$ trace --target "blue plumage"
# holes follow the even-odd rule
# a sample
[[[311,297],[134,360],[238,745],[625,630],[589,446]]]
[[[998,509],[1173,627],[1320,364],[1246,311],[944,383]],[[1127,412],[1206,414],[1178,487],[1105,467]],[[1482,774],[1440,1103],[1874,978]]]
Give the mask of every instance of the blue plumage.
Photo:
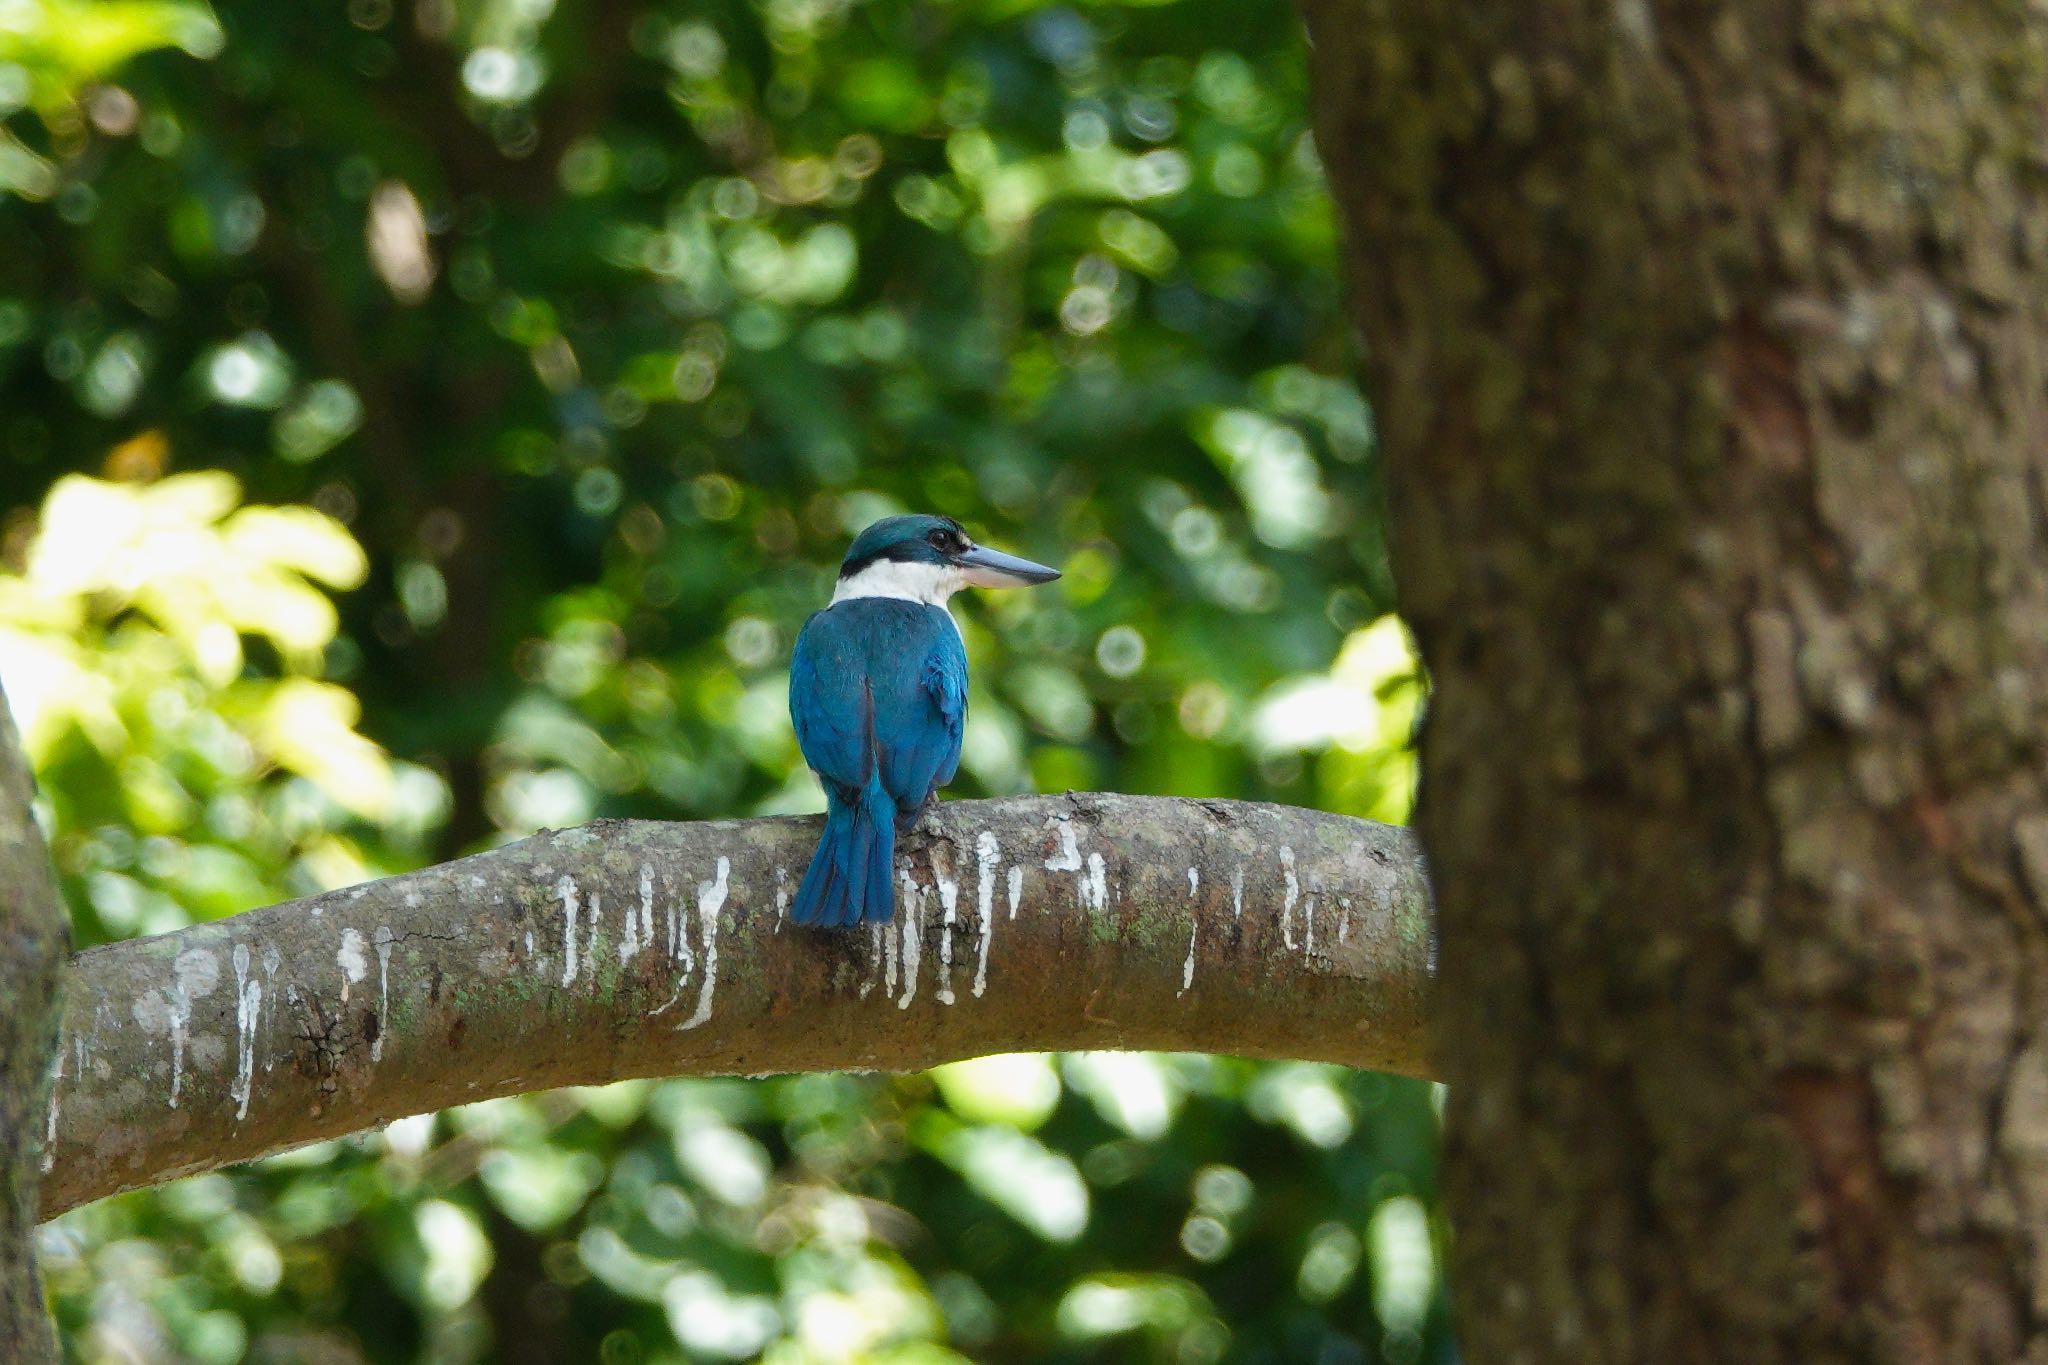
[[[859,598],[842,602],[812,616],[799,637],[792,666],[791,711],[801,749],[826,786],[828,813],[824,836],[791,910],[796,922],[832,925],[889,919],[893,902],[891,870],[897,824],[908,825],[957,768],[965,713],[966,660],[958,632],[943,608],[891,598]]]
[[[826,789],[827,813],[824,832],[789,913],[794,923],[833,926],[889,921],[893,913],[893,859],[896,834],[910,826],[957,769],[966,714],[967,660],[958,629],[942,604],[960,585],[1006,586],[1049,581],[1057,571],[973,545],[949,519],[893,516],[867,529],[848,552],[833,605],[811,616],[799,636],[791,663],[790,710],[800,749]]]

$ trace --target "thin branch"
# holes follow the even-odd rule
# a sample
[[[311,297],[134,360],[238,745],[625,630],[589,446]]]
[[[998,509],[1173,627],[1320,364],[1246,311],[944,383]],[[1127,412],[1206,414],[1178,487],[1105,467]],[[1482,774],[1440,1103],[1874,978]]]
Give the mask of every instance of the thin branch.
[[[58,992],[68,956],[68,924],[53,882],[47,852],[32,810],[34,783],[4,698],[0,695],[0,1003],[0,1166],[0,1349],[8,1360],[34,1365],[58,1360],[35,1263],[33,1238],[38,1206],[38,1151],[58,1015]]]
[[[817,836],[815,820],[775,819],[688,824],[610,822],[539,836],[455,863],[77,955],[60,1044],[69,1062],[51,1099],[45,1215],[112,1194],[476,1099],[639,1076],[915,1069],[966,1056],[1018,1049],[1143,1048],[1318,1059],[1424,1075],[1422,1012],[1431,956],[1427,883],[1413,841],[1399,829],[1318,812],[1233,802],[1076,794],[940,805],[899,848],[899,917],[890,927],[799,931],[782,918]]]

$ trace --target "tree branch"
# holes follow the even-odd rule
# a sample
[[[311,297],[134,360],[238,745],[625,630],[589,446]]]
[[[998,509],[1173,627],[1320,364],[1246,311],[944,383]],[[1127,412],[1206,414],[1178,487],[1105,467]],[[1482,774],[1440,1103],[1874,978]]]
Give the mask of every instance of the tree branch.
[[[34,783],[4,698],[0,695],[0,1003],[0,1176],[0,1347],[8,1360],[34,1365],[59,1359],[34,1261],[39,1138],[58,1015],[58,992],[68,953],[68,923],[53,883],[47,851],[32,810]]]
[[[1428,888],[1418,853],[1406,831],[1325,813],[1245,803],[1073,794],[939,805],[900,846],[898,922],[854,931],[799,931],[781,918],[816,840],[816,820],[774,819],[688,824],[601,821],[414,873],[77,955],[60,1045],[71,1060],[52,1095],[44,1212],[470,1100],[630,1077],[909,1068],[1012,1049],[1146,1048],[1318,1059],[1424,1075],[1422,1011],[1432,952]]]

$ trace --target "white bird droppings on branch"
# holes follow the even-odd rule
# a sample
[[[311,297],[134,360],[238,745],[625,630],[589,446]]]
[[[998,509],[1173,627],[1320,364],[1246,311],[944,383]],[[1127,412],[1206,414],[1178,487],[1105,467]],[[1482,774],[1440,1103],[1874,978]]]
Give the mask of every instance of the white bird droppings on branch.
[[[719,916],[727,900],[729,888],[730,864],[728,857],[721,855],[717,860],[714,879],[700,882],[698,889],[698,909],[703,959],[703,974],[697,1005],[691,1016],[678,1025],[679,1032],[699,1028],[711,1019],[717,978]]]
[[[554,893],[560,900],[564,917],[563,958],[561,985],[566,988],[574,983],[578,968],[578,917],[580,909],[580,895],[574,880],[564,873],[558,880]]]
[[[253,1084],[256,1031],[261,1009],[262,987],[261,982],[249,980],[250,954],[247,944],[236,943],[231,952],[236,979],[237,1067],[230,1094],[237,1104],[237,1119],[245,1117]]]
[[[951,984],[953,936],[957,915],[958,884],[950,874],[950,867],[942,872],[935,858],[933,877],[941,908],[940,965],[936,993],[937,999],[943,1004],[950,1005],[955,1002],[955,995]]]
[[[381,1060],[386,1035],[389,1030],[390,1015],[389,1002],[389,984],[390,962],[395,935],[390,926],[381,924],[376,928],[373,939],[379,966],[379,1003],[377,1033],[372,1043],[371,1058],[373,1062]]]
[[[907,869],[902,874],[903,892],[898,909],[904,990],[897,1002],[899,1009],[907,1009],[915,998],[917,991],[922,945],[922,913],[923,889]]]
[[[978,958],[973,993],[977,998],[985,994],[994,927],[994,877],[1000,865],[1000,845],[993,832],[983,829],[976,834],[976,848],[978,867],[977,898],[978,932]],[[1012,875],[1021,878],[1021,869],[1012,868]],[[1014,918],[1015,896],[1012,897],[1012,914]]]
[[[1294,851],[1290,846],[1282,845],[1279,850],[1279,857],[1284,879],[1284,898],[1280,919],[1282,937],[1287,948],[1294,950],[1297,946],[1293,931],[1293,913],[1300,894],[1300,888],[1296,873]]]
[[[341,1002],[344,1006],[349,1002],[351,984],[363,981],[367,972],[366,941],[362,933],[354,927],[344,928],[336,955],[336,962],[343,974]]]

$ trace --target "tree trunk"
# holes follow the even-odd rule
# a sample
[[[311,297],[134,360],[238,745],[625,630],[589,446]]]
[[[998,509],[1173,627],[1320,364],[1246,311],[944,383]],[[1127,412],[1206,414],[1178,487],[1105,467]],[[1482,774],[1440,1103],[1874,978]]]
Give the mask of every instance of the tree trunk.
[[[68,949],[68,927],[52,879],[46,849],[31,808],[34,786],[4,698],[0,695],[0,1359],[30,1365],[57,1359],[35,1266],[34,1249],[49,1067],[57,1032],[57,992]]]
[[[1434,681],[1418,824],[1439,894],[1443,955],[1436,1061],[1450,1088],[1446,1161],[1461,1330],[1472,1361],[2048,1362],[2048,800],[2048,136],[2048,10],[2023,4],[1752,3],[1308,0],[1320,143],[1347,227],[1347,259],[1389,471],[1397,578]]]

